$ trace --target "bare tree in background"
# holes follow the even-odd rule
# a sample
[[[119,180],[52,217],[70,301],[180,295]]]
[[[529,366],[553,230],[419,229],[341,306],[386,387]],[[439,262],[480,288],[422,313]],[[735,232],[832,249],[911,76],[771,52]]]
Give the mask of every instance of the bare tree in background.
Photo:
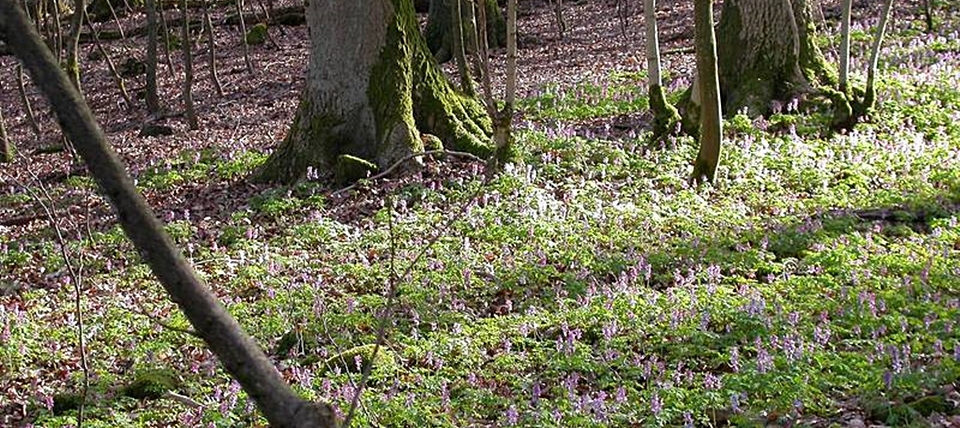
[[[145,63],[146,73],[146,77],[145,100],[148,112],[155,117],[160,110],[157,81],[157,68],[158,64],[157,49],[157,0],[145,0],[146,17],[147,21],[146,26],[146,32],[147,42]]]
[[[253,339],[242,330],[239,324],[225,309],[166,234],[160,221],[135,186],[95,120],[89,108],[39,37],[37,33],[14,0],[0,0],[0,28],[6,31],[11,49],[30,71],[34,81],[46,95],[65,133],[76,145],[77,150],[104,194],[109,198],[117,213],[117,217],[125,232],[165,289],[225,368],[239,383],[254,401],[272,426],[276,428],[325,428],[338,426],[337,418],[329,405],[306,401],[294,392]]]
[[[644,0],[645,25],[649,104],[654,117],[652,141],[657,141],[667,134],[675,131],[681,119],[677,109],[667,101],[662,86],[662,82],[658,30],[656,14],[656,0]]]
[[[238,15],[240,30],[240,36],[243,56],[246,68],[248,73],[253,74],[254,70],[249,54],[249,46],[247,42],[247,31],[243,14],[244,4],[244,0],[235,0],[236,8]]]
[[[217,95],[221,97],[223,96],[223,89],[218,74],[216,62],[216,54],[214,29],[209,11],[209,0],[203,0],[202,4],[203,12],[204,27],[207,34],[208,48],[208,67],[210,71],[210,78]]]
[[[192,61],[192,41],[190,37],[189,26],[188,0],[182,0],[182,28],[181,26],[182,51],[184,67],[184,79],[182,95],[188,126],[190,130],[195,130],[199,129],[199,125],[194,106],[192,94],[193,77]]]

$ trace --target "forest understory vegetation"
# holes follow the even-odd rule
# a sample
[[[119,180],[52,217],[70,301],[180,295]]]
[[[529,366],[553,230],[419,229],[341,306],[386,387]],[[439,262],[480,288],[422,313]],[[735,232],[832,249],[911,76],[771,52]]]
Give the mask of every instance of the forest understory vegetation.
[[[669,137],[652,144],[643,58],[643,11],[635,4],[624,40],[610,0],[590,0],[568,5],[565,38],[556,37],[548,2],[520,2],[520,91],[514,125],[518,160],[485,181],[482,162],[442,154],[425,159],[423,168],[360,183],[348,191],[314,177],[283,187],[247,182],[283,137],[294,113],[306,58],[305,26],[268,27],[281,46],[250,45],[256,74],[249,75],[232,26],[218,26],[224,96],[217,96],[206,80],[203,44],[197,44],[195,101],[201,129],[189,131],[173,100],[181,79],[161,64],[159,78],[170,113],[155,122],[170,126],[172,135],[138,137],[145,111],[126,112],[104,63],[92,60],[96,47],[81,43],[83,91],[143,192],[201,276],[303,396],[349,408],[384,312],[392,322],[353,421],[356,426],[521,426],[554,427],[663,426],[960,426],[960,76],[960,6],[937,0],[937,29],[927,35],[918,1],[896,8],[880,59],[875,110],[849,132],[831,132],[832,111],[804,100],[777,107],[767,118],[735,115],[724,120],[723,158],[714,183],[694,187],[687,181],[698,148],[691,137]],[[125,237],[92,180],[63,153],[48,153],[61,137],[38,92],[28,89],[44,131],[38,136],[31,130],[17,95],[13,57],[1,56],[0,101],[17,156],[0,168],[0,426],[75,426],[82,374],[67,257],[83,270],[81,306],[90,376],[84,427],[266,426],[252,403],[197,338]],[[689,6],[677,4],[663,12],[664,68],[665,97],[674,103],[691,82],[692,16]],[[854,3],[853,68],[865,64],[880,5]],[[832,62],[839,37],[835,2],[823,2],[819,46]],[[135,37],[103,43],[113,55],[141,52]],[[601,33],[616,50],[575,59]],[[414,262],[390,306],[386,295],[391,276]],[[59,213],[55,229],[40,203]],[[213,14],[218,20],[234,10],[231,4]],[[864,75],[852,73],[852,86],[862,85]]]

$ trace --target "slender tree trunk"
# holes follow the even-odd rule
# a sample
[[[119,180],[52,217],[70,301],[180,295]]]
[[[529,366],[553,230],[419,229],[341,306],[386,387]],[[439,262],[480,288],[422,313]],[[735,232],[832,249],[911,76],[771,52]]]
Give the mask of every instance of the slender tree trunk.
[[[192,42],[189,31],[188,0],[182,0],[182,28],[181,32],[183,61],[185,73],[182,95],[188,126],[190,130],[195,130],[199,129],[199,125],[194,106],[192,94],[193,75],[192,62],[193,61],[191,48]]]
[[[305,10],[312,43],[305,88],[292,126],[284,140],[259,171],[256,178],[261,181],[292,182],[303,176],[309,167],[345,180],[353,179],[353,170],[383,168],[423,148],[418,131],[439,136],[447,148],[485,155],[489,154],[490,121],[479,102],[454,90],[445,77],[420,36],[411,0],[372,0],[365,2],[310,2]]]
[[[170,32],[167,23],[163,9],[163,0],[157,2],[157,8],[163,34],[163,41],[165,62],[171,75],[177,75],[173,65],[170,50],[171,44],[169,36]]]
[[[121,226],[171,297],[230,374],[236,379],[255,402],[273,427],[284,428],[316,428],[335,427],[338,423],[330,406],[305,401],[292,390],[253,339],[244,333],[239,324],[217,300],[166,234],[158,218],[140,194],[85,103],[13,0],[0,0],[0,27],[6,29],[11,48],[29,69],[35,81],[48,98],[66,134],[76,143],[78,151],[102,190],[116,209]]]
[[[882,45],[893,4],[893,0],[886,0],[882,14],[876,32],[867,75],[867,79],[863,105],[860,112],[862,115],[874,107],[876,97],[875,80],[878,64],[879,57]]]
[[[18,89],[18,93],[23,104],[28,123],[35,135],[39,137],[42,132],[31,104],[29,97],[27,96],[22,65],[18,63],[16,71],[16,80]]]
[[[108,53],[101,43],[97,32],[90,21],[86,11],[82,11],[84,16],[89,30],[93,38],[95,45],[107,63],[109,70],[114,78],[120,92],[121,96],[126,104],[126,109],[132,109],[134,105],[126,89],[124,81],[114,64]]]
[[[563,14],[563,9],[564,9],[562,0],[553,0],[554,6],[554,12],[555,22],[559,39],[562,40],[565,38],[566,27],[566,23]]]
[[[669,133],[674,132],[681,118],[676,108],[667,102],[662,85],[662,81],[660,65],[660,57],[656,11],[656,0],[644,0],[647,63],[648,79],[648,91],[650,107],[654,118],[653,129],[653,141],[658,140]]]
[[[70,27],[69,38],[65,47],[66,60],[65,65],[66,70],[71,81],[77,89],[82,95],[82,91],[79,78],[80,74],[78,50],[79,48],[79,40],[85,4],[84,0],[74,0],[74,7],[75,9],[70,21]],[[54,3],[59,2],[55,0]]]
[[[160,110],[157,82],[157,69],[158,65],[157,48],[157,0],[145,0],[145,4],[147,24],[146,30],[147,36],[146,59],[146,90],[145,99],[148,111],[151,115],[156,116]]]
[[[5,162],[10,162],[14,159],[15,153],[15,149],[12,141],[9,137],[6,130],[4,118],[2,114],[2,109],[0,109],[0,144],[2,148],[2,153],[0,153],[0,161]]]
[[[223,97],[223,89],[219,79],[216,63],[216,54],[214,30],[209,11],[209,3],[207,0],[203,0],[203,16],[205,29],[208,37],[208,66],[210,73],[211,82],[214,88],[216,93],[219,97]]]
[[[922,4],[923,12],[926,28],[926,33],[934,33],[933,10],[932,0],[922,0]]]
[[[451,0],[456,4],[452,11],[452,18],[454,28],[453,43],[453,48],[460,79],[460,88],[467,96],[475,96],[476,94],[471,75],[467,65],[466,54],[464,43],[465,26],[462,19],[463,14],[462,10],[463,0]]]
[[[720,92],[717,64],[716,41],[714,31],[712,5],[714,0],[695,0],[694,9],[696,58],[701,106],[700,149],[695,163],[691,180],[695,183],[706,181],[713,182],[719,162],[722,131]]]
[[[240,35],[244,60],[246,67],[248,73],[253,74],[254,70],[249,54],[249,47],[247,41],[247,30],[245,24],[243,13],[244,4],[243,0],[235,0],[236,7],[239,18],[240,31]]]
[[[852,0],[841,0],[841,35],[840,56],[839,61],[840,65],[839,76],[839,89],[841,93],[848,94],[849,65],[850,59],[850,30],[851,18]]]

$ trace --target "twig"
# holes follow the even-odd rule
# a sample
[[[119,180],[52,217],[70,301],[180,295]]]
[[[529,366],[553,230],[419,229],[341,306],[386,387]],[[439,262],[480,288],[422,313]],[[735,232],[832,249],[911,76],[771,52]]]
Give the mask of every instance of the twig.
[[[38,185],[40,190],[39,194],[31,188],[25,185],[14,177],[6,174],[8,179],[28,192],[41,207],[49,220],[55,232],[59,249],[69,276],[69,280],[73,287],[74,295],[74,314],[77,321],[78,348],[82,373],[82,389],[78,408],[77,423],[78,428],[83,426],[85,405],[88,396],[90,371],[87,359],[84,332],[84,321],[82,307],[82,290],[84,265],[82,255],[78,258],[80,264],[75,266],[67,248],[67,242],[63,235],[59,222],[59,218],[56,212],[51,206],[53,199],[42,182],[33,170],[27,169],[28,173]],[[20,155],[21,159],[27,160],[25,156]]]
[[[201,408],[204,406],[202,404],[196,401],[191,398],[171,391],[168,391],[163,394],[162,398],[166,398],[180,403],[188,407],[195,408]]]
[[[393,265],[395,257],[395,236],[393,232],[393,206],[389,205],[390,214],[388,218],[390,231],[391,247],[391,285],[390,283],[384,313],[378,318],[377,337],[369,359],[364,366],[363,373],[356,393],[351,401],[351,405],[344,422],[343,427],[348,428],[354,415],[359,398],[371,374],[373,364],[380,349],[385,341],[386,332],[392,318],[388,315],[395,299],[399,282],[406,279],[430,248],[448,231],[455,221],[461,219],[466,210],[479,196],[484,188],[492,179],[493,175],[485,175],[483,182],[459,209],[456,213],[437,229],[438,231],[420,250],[401,275],[397,276]],[[487,162],[473,155],[469,155],[483,162]]]
[[[385,170],[382,172],[368,178],[367,181],[377,180],[390,174],[403,163],[415,158],[435,154],[443,154],[464,157],[471,160],[479,162],[486,162],[481,158],[473,154],[465,152],[453,151],[439,149],[441,150],[430,150],[411,154],[397,161]],[[357,187],[360,183],[355,183],[353,184],[333,192],[332,192],[330,196],[335,196],[344,193]]]

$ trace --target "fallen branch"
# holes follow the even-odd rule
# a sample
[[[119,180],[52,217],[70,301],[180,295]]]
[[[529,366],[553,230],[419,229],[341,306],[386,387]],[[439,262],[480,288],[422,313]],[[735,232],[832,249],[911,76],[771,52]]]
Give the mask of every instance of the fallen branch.
[[[411,154],[399,160],[382,172],[370,177],[365,180],[369,181],[376,180],[384,177],[390,174],[404,163],[415,158],[436,154],[441,154],[464,157],[477,162],[487,162],[476,155],[470,153],[464,152],[444,150],[440,149],[441,150],[430,150]],[[356,188],[360,183],[355,183],[353,184],[338,190],[331,193],[331,196],[335,196]]]

